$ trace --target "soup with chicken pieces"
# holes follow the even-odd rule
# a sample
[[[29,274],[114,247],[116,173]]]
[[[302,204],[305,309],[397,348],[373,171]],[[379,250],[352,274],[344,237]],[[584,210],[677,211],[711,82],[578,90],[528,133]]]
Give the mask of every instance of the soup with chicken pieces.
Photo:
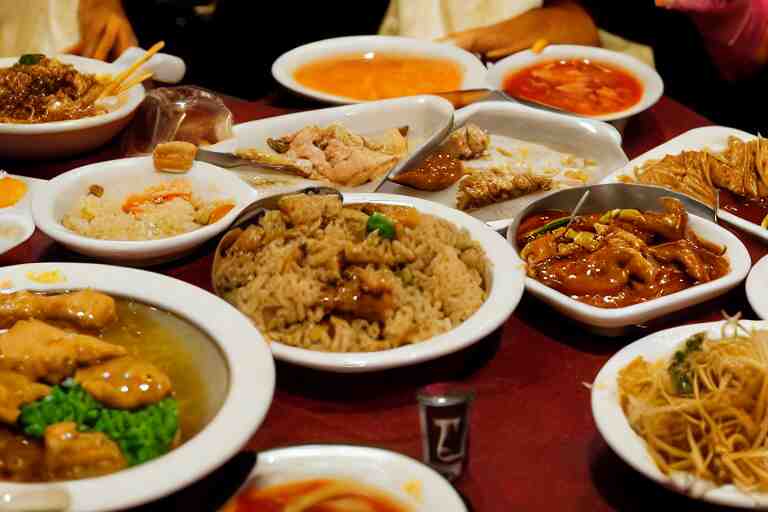
[[[599,213],[576,216],[569,225],[569,213],[560,211],[544,211],[531,214],[521,222],[517,235],[517,242],[529,276],[579,301],[602,308],[618,308],[647,301],[716,279],[728,273],[730,266],[724,248],[700,238],[688,225],[687,213],[679,200],[667,197],[661,200],[664,211],[662,213],[632,209],[617,209]]]
[[[79,479],[104,475],[151,460],[166,453],[196,434],[213,413],[207,407],[207,391],[201,382],[196,364],[183,340],[206,335],[182,319],[144,304],[91,290],[81,290],[50,295],[21,291],[0,295],[0,481],[34,482]]]

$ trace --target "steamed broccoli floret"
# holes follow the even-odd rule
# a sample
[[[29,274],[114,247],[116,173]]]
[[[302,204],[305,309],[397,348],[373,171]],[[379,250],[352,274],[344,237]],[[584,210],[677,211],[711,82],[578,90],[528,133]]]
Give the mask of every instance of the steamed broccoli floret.
[[[54,386],[50,395],[23,407],[19,421],[25,433],[34,437],[43,437],[47,426],[66,421],[74,421],[80,431],[97,431],[105,434],[119,445],[129,465],[136,465],[157,457],[169,451],[179,427],[178,418],[178,405],[175,399],[167,398],[155,404],[133,411],[107,408],[97,401],[84,389],[69,378],[60,385]]]

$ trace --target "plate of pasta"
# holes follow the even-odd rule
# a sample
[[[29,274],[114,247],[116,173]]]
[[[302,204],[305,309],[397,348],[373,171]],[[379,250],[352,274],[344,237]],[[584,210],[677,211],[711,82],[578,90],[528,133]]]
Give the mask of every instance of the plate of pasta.
[[[740,320],[737,316],[723,321],[682,326],[654,333],[627,346],[612,357],[599,372],[592,386],[592,411],[598,429],[609,446],[632,467],[646,476],[672,490],[707,502],[744,508],[766,508],[768,504],[768,322]]]

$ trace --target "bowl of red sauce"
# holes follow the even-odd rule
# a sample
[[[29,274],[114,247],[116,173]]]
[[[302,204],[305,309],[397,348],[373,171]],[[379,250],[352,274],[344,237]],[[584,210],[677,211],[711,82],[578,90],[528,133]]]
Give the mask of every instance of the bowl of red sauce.
[[[611,121],[625,118],[651,107],[660,97],[663,92],[663,81],[654,69],[641,61],[628,55],[599,48],[571,45],[555,45],[546,47],[541,53],[526,51],[511,55],[492,66],[487,75],[488,85],[513,97],[548,106],[575,115],[606,121]]]

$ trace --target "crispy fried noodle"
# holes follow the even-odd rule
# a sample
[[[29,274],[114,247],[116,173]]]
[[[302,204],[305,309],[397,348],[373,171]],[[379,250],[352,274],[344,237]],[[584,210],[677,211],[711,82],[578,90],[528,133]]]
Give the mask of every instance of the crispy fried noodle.
[[[618,381],[621,404],[631,426],[646,442],[649,453],[661,471],[668,475],[677,471],[687,472],[720,485],[733,484],[743,491],[768,491],[768,330],[747,330],[732,317],[724,325],[721,339],[713,339],[702,333],[689,337],[671,358],[650,363],[639,357],[621,370]]]

